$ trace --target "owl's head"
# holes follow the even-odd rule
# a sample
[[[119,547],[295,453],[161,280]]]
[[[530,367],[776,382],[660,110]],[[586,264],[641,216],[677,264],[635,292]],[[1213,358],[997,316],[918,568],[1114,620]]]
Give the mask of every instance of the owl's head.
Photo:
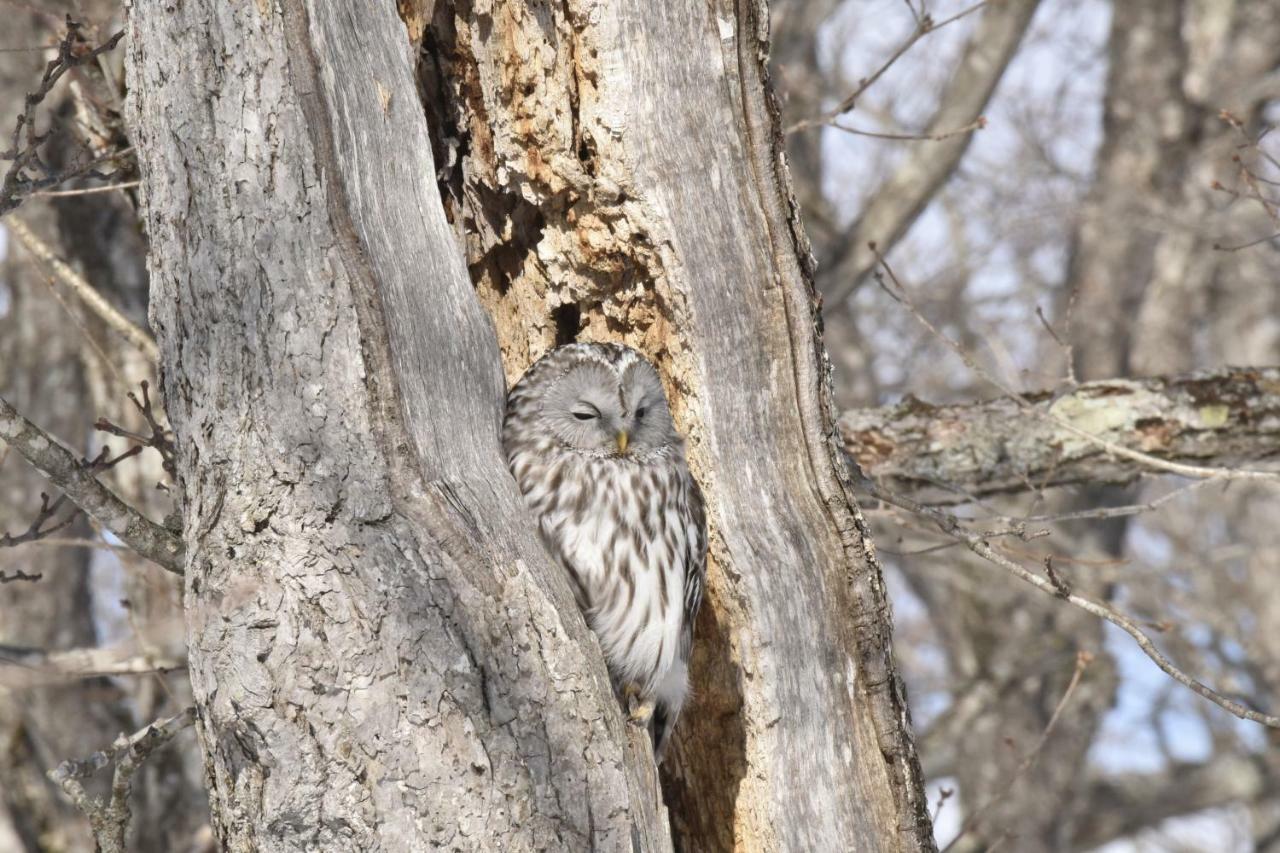
[[[556,350],[544,357],[553,369],[541,372],[530,396],[537,409],[532,418],[534,429],[548,433],[562,444],[577,451],[614,456],[639,456],[680,442],[657,371],[639,352],[627,347],[610,344],[574,344]]]

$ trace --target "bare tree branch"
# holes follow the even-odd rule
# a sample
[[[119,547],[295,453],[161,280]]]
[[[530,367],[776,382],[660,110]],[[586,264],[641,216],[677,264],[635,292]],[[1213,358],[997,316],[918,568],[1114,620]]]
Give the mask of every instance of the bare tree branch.
[[[189,707],[175,716],[153,723],[130,737],[120,736],[112,746],[85,759],[65,761],[48,774],[89,818],[100,853],[127,853],[127,834],[131,816],[128,803],[133,777],[139,767],[155,750],[168,742],[180,731],[193,723],[196,709]],[[80,782],[112,763],[116,764],[109,798],[105,802],[89,796]]]
[[[140,351],[152,362],[158,361],[158,348],[153,338],[108,302],[93,286],[58,257],[49,246],[37,237],[25,223],[15,218],[10,218],[5,225],[24,247],[40,262],[50,268],[56,278],[70,288],[81,301],[110,327]]]
[[[1240,718],[1280,730],[1280,716],[1257,711],[1220,693],[1182,670],[1160,651],[1138,622],[1107,605],[1079,595],[1045,577],[1039,576],[990,546],[987,534],[967,529],[956,516],[889,492],[864,477],[859,484],[873,497],[931,520],[944,533],[965,544],[972,552],[1029,584],[1110,623],[1130,635],[1151,661],[1173,679],[1209,701]]]
[[[54,684],[79,679],[107,676],[138,675],[169,672],[185,668],[186,662],[181,658],[162,655],[141,654],[133,641],[104,647],[54,650],[19,648],[0,644],[0,687],[9,689],[28,688],[45,684]]]
[[[875,72],[861,80],[855,90],[840,101],[836,106],[817,117],[798,121],[785,129],[788,134],[811,128],[833,123],[840,116],[854,109],[859,98],[872,86],[918,42],[926,36],[948,25],[959,21],[987,5],[987,0],[979,0],[973,4],[941,21],[935,21],[931,15],[915,14],[916,26],[910,35]]]
[[[969,145],[973,135],[954,131],[976,127],[990,97],[1018,47],[1037,8],[1039,0],[1012,0],[988,5],[940,99],[938,108],[921,136],[939,138],[937,143],[912,149],[895,172],[875,192],[865,205],[838,255],[830,262],[829,269],[821,274],[828,305],[842,303],[876,264],[876,255],[867,248],[869,242],[877,242],[886,252],[901,238],[956,167]]]
[[[171,531],[150,521],[125,503],[96,479],[91,468],[55,440],[23,417],[4,399],[0,397],[0,438],[13,447],[63,491],[79,507],[141,555],[174,573],[182,573],[184,549],[181,539]]]
[[[1114,455],[1047,418],[1028,416],[1022,403],[1008,396],[984,402],[936,406],[911,398],[891,408],[846,411],[839,420],[846,447],[867,474],[902,492],[938,485],[980,496],[1075,484],[1128,483],[1144,473],[1144,466]],[[1280,367],[1238,368],[1140,380],[1113,380],[1085,383],[1062,395],[1045,392],[1020,395],[1036,409],[1057,416],[1100,438],[1170,462],[1220,467],[1277,456],[1280,444]]]
[[[872,243],[869,248],[876,256],[883,271],[893,283],[894,289],[885,282],[884,275],[877,271],[877,281],[888,294],[906,308],[913,318],[937,340],[952,350],[974,374],[1004,393],[1017,404],[1021,412],[1051,423],[1073,437],[1084,440],[1110,455],[1118,456],[1157,471],[1198,479],[1247,480],[1280,482],[1280,471],[1268,471],[1237,468],[1209,467],[1164,460],[1143,451],[1119,444],[1075,423],[1054,410],[1037,408],[1027,397],[981,364],[964,346],[941,332],[933,322],[923,315],[876,245]]]

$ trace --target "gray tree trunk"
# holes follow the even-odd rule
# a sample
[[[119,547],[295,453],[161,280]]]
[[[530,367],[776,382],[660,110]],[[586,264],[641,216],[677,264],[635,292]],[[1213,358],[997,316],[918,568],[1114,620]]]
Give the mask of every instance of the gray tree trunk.
[[[228,849],[671,849],[647,744],[622,722],[598,650],[521,507],[497,445],[504,381],[560,339],[606,337],[640,346],[662,367],[712,512],[712,569],[694,668],[695,689],[666,786],[676,843],[685,850],[919,850],[933,847],[903,696],[890,651],[888,604],[834,430],[805,242],[794,210],[763,64],[767,55],[765,10],[753,4],[582,3],[401,4],[407,28],[389,2],[365,8],[326,2],[135,4],[129,43],[133,139],[141,157],[151,255],[153,323],[161,346],[166,402],[180,444],[191,671],[216,831]]]

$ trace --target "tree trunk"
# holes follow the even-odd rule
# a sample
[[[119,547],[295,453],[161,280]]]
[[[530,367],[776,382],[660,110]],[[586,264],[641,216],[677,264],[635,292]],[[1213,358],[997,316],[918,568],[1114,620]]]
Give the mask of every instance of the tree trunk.
[[[573,339],[624,339],[660,364],[713,512],[710,605],[694,667],[695,703],[683,722],[676,765],[667,783],[677,841],[688,849],[876,849],[887,842],[884,826],[902,827],[896,843],[919,844],[928,836],[896,678],[890,662],[883,590],[842,477],[844,463],[832,445],[824,360],[816,347],[808,252],[794,212],[776,120],[764,77],[764,9],[748,4],[685,4],[667,16],[652,16],[645,4],[573,4],[548,12],[536,4],[438,4],[424,63],[428,107],[439,99],[438,137],[460,153],[444,177],[481,297],[495,318],[510,378],[551,345]],[[848,744],[862,762],[843,759]]]
[[[180,446],[191,667],[216,829],[227,849],[547,849],[668,850],[671,844],[646,743],[622,722],[597,648],[521,506],[497,444],[504,383],[559,340],[608,338],[638,345],[661,367],[710,505],[713,543],[708,605],[699,623],[692,707],[686,712],[667,789],[677,843],[684,849],[928,849],[933,846],[901,688],[890,653],[887,601],[834,430],[805,242],[794,211],[766,78],[765,10],[747,3],[711,9],[699,1],[658,15],[644,2],[437,4],[430,24],[405,2],[408,31],[388,3],[361,9],[323,0],[250,4],[136,4],[130,30],[133,138],[142,162],[152,273],[152,319],[162,351],[165,396]],[[447,224],[413,67],[412,35],[424,36],[422,79],[455,232]]]

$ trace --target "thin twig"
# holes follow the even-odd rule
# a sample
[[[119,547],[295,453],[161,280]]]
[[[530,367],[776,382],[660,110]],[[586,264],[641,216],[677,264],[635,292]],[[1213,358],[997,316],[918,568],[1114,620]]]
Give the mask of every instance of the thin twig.
[[[72,508],[62,519],[48,527],[44,524],[52,520],[66,502],[68,496],[64,493],[51,501],[48,494],[41,492],[41,506],[35,519],[25,532],[16,536],[6,533],[0,536],[0,547],[13,547],[43,540],[69,526],[79,514],[79,508]],[[108,448],[103,447],[98,456],[91,460],[82,460],[81,464],[91,476],[114,467],[121,462],[138,454],[142,449],[141,445],[128,449],[114,458],[110,457]],[[12,579],[37,580],[43,575],[28,575]]]
[[[134,555],[134,550],[126,546],[116,545],[97,539],[88,538],[43,536],[39,539],[23,543],[28,546],[56,548],[62,547],[69,548],[80,548],[107,551],[122,555]]]
[[[1084,651],[1077,651],[1075,668],[1068,684],[1038,739],[1000,789],[965,820],[956,836],[947,845],[941,853],[948,853],[957,842],[977,825],[985,814],[998,802],[1002,801],[1014,784],[1033,767],[1056,725],[1063,711],[1070,701],[1087,667],[1093,660],[1093,655]]]
[[[1256,711],[1219,693],[1181,670],[1166,657],[1134,620],[1105,605],[1074,593],[1063,595],[1053,582],[1032,572],[996,551],[980,535],[965,529],[957,517],[899,495],[890,493],[868,478],[858,475],[859,484],[875,498],[930,519],[945,533],[962,542],[974,553],[1042,591],[1061,599],[1114,625],[1130,635],[1146,655],[1165,673],[1194,692],[1238,717],[1273,728],[1280,728],[1280,717]]]
[[[915,134],[878,132],[854,128],[840,123],[834,120],[829,124],[833,127],[848,134],[893,141],[942,141],[960,135],[969,133],[986,128],[987,122],[986,117],[980,116],[975,121],[950,131],[932,134],[923,133]]]
[[[1193,482],[1150,501],[1113,507],[1106,507],[1080,511],[1031,516],[998,516],[999,520],[1018,521],[1029,523],[1054,523],[1079,520],[1099,520],[1126,517],[1153,511],[1176,498],[1198,490],[1215,482],[1209,479],[1201,479]]]
[[[924,37],[977,11],[987,4],[987,0],[980,1],[941,21],[935,21],[927,14],[917,17],[915,28],[911,34],[872,75],[861,80],[857,88],[832,109],[817,117],[798,121],[785,129],[785,133],[789,134],[816,126],[831,124],[835,119],[854,108],[858,99],[873,85],[908,51]]]
[[[86,188],[67,190],[48,190],[32,192],[26,197],[66,197],[87,195],[135,188],[141,185],[140,181],[135,180],[126,182]]]

